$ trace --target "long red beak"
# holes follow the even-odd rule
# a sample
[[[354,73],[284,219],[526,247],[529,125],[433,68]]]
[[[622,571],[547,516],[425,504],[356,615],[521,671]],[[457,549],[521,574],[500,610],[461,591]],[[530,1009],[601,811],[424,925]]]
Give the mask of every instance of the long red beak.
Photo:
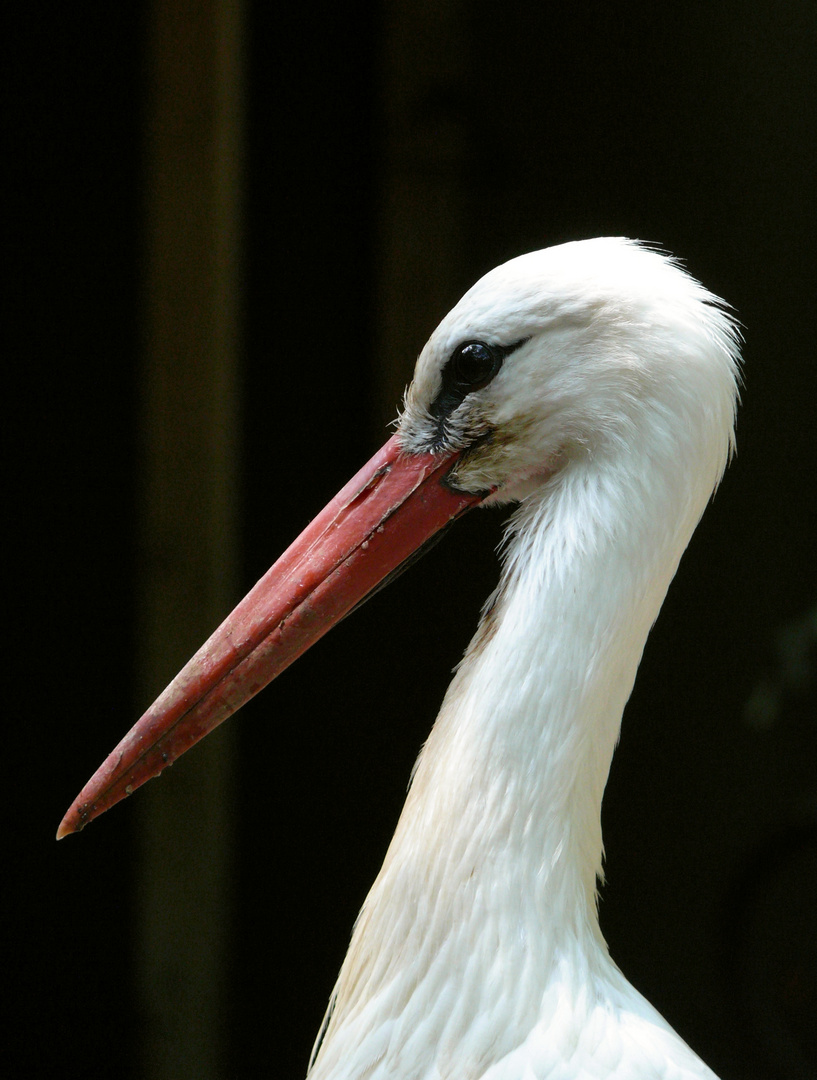
[[[333,499],[232,612],[101,765],[65,815],[57,834],[58,839],[77,831],[161,771],[249,700],[371,593],[439,531],[488,495],[459,492],[446,485],[446,478],[459,454],[403,454],[395,435]]]

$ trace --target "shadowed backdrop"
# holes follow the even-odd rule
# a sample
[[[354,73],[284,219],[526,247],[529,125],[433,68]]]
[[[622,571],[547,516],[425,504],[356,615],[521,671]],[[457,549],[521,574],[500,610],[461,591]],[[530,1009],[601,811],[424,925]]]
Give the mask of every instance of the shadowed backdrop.
[[[817,884],[815,658],[813,349],[816,11],[808,4],[622,5],[600,9],[532,4],[388,2],[348,6],[195,5],[79,7],[16,15],[7,71],[7,405],[12,650],[7,681],[4,966],[15,1033],[4,1048],[3,1076],[163,1077],[172,1046],[175,1077],[301,1077],[353,924],[393,832],[413,763],[495,578],[503,513],[472,513],[428,557],[332,633],[218,735],[208,754],[227,763],[201,787],[192,754],[158,784],[177,785],[185,822],[178,829],[145,791],[58,848],[51,839],[62,813],[91,772],[220,617],[383,440],[424,339],[466,288],[492,265],[529,249],[598,234],[628,235],[660,243],[734,306],[746,332],[745,394],[738,425],[738,456],[692,542],[649,643],[623,728],[604,807],[607,882],[602,891],[601,922],[617,964],[725,1080],[814,1075],[815,939],[809,903]],[[208,561],[195,531],[215,528],[224,568],[203,568],[213,592],[182,592],[177,618],[160,612],[171,591],[155,576],[156,514],[151,476],[166,468],[183,494],[163,506],[161,522],[187,521],[175,555],[184,569]],[[189,884],[196,915],[173,908],[163,871]],[[185,945],[208,962],[174,965],[168,957],[193,924]],[[194,447],[204,424],[219,476]],[[189,288],[213,259],[213,282],[200,295]]]

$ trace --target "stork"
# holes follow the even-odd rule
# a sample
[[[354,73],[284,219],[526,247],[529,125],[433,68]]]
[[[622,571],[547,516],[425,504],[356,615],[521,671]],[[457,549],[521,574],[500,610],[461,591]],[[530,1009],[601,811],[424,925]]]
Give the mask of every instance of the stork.
[[[454,519],[475,505],[519,504],[508,526],[499,585],[488,601],[415,769],[396,834],[357,921],[309,1066],[309,1080],[658,1080],[715,1077],[610,960],[597,918],[597,887],[602,863],[601,802],[622,717],[648,634],[685,548],[733,450],[740,338],[726,307],[668,256],[635,241],[599,237],[515,257],[481,278],[442,321],[420,355],[395,435],[321,513],[244,599],[107,759],[71,807],[57,836],[76,831],[167,765],[265,685]]]

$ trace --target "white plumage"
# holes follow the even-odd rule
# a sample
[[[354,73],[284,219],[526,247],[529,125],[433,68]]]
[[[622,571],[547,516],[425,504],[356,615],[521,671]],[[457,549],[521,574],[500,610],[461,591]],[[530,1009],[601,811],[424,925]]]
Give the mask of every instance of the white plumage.
[[[460,463],[456,481],[467,489],[498,488],[491,501],[523,499],[511,522],[500,584],[448,692],[418,766],[394,839],[356,925],[309,1075],[312,1080],[547,1080],[599,1077],[634,1080],[714,1076],[615,968],[597,925],[596,882],[602,870],[601,801],[620,724],[646,639],[689,538],[719,480],[733,446],[738,342],[734,323],[716,300],[667,257],[625,240],[599,239],[552,248],[513,260],[482,278],[443,321],[420,356],[398,433],[406,451],[430,450],[439,440],[440,423],[430,406],[440,394],[443,367],[463,340],[523,344],[509,355],[492,382],[465,399],[443,425],[448,445],[474,445],[474,432],[493,432]]]

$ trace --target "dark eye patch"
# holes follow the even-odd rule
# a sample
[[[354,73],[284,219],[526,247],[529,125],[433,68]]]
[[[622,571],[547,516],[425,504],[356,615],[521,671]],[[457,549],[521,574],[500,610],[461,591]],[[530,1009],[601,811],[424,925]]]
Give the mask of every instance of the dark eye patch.
[[[484,387],[496,376],[506,357],[526,343],[527,337],[507,346],[486,343],[481,341],[464,342],[455,348],[442,370],[442,384],[436,397],[429,407],[430,414],[439,421],[441,430],[446,419],[454,412],[470,393]]]

